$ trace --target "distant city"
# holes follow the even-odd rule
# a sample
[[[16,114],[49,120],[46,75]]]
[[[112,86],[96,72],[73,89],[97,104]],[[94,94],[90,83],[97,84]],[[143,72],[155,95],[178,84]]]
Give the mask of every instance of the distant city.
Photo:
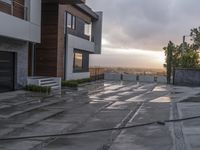
[[[138,75],[142,74],[155,75],[166,75],[166,72],[164,68],[163,69],[153,68],[136,68],[120,67],[90,67],[90,72],[91,76],[93,76],[101,74],[108,72],[124,73],[131,74],[140,74]]]

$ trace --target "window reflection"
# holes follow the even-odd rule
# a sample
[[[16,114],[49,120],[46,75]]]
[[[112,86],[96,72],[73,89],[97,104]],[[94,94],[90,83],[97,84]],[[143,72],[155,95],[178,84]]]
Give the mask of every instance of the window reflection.
[[[74,55],[74,70],[82,70],[83,68],[83,54],[81,53],[75,52]]]

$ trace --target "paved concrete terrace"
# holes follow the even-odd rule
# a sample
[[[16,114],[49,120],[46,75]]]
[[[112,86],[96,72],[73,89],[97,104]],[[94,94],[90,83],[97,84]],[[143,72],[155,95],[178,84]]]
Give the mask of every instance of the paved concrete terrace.
[[[54,134],[83,131],[116,127],[120,127],[160,120],[175,119],[181,117],[186,117],[194,115],[200,115],[200,88],[178,87],[148,83],[122,82],[115,82],[101,81],[82,86],[77,90],[64,89],[61,96],[55,96],[45,97],[28,92],[20,91],[0,94],[0,138],[50,134]],[[40,138],[12,141],[0,141],[0,149],[3,150],[125,150],[131,150],[135,149],[140,150],[195,150],[200,149],[200,119],[196,119],[183,122],[169,123],[164,126],[153,125],[120,131],[113,131],[55,138]]]

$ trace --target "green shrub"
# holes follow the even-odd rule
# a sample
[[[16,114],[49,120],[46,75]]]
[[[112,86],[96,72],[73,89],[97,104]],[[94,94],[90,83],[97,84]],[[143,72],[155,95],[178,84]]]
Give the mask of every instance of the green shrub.
[[[48,95],[51,91],[51,87],[46,86],[42,87],[44,86],[31,85],[27,85],[26,88],[27,91],[37,92],[42,93],[48,93]]]
[[[64,87],[68,87],[77,88],[79,84],[80,84],[86,83],[89,82],[93,81],[89,78],[85,78],[87,79],[72,80],[66,81],[62,81],[62,86]]]
[[[91,78],[86,78],[84,79],[80,79],[76,81],[80,84],[90,82],[92,81]]]
[[[78,82],[74,80],[69,80],[71,81],[62,81],[62,86],[67,87],[77,88],[78,86]]]

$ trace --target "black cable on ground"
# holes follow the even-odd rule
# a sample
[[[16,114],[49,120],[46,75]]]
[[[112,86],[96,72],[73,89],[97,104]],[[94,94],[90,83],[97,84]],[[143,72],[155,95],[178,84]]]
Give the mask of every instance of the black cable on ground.
[[[178,119],[165,120],[164,122],[167,123],[174,122],[178,122],[190,120],[196,119],[200,118],[200,116],[192,116],[194,117],[189,117]]]
[[[148,123],[136,125],[129,126],[116,128],[112,128],[100,129],[94,130],[84,131],[71,133],[57,134],[41,135],[36,136],[32,136],[16,137],[4,138],[0,138],[0,141],[4,141],[17,140],[32,139],[39,138],[56,137],[60,137],[71,136],[85,134],[95,133],[102,132],[110,131],[121,130],[133,128],[145,126],[150,125],[156,124],[158,122],[151,122],[149,123]]]
[[[141,127],[147,126],[155,124],[157,125],[161,125],[163,126],[167,123],[179,122],[184,121],[200,118],[200,116],[195,116],[193,117],[189,117],[180,119],[176,119],[161,121],[155,121],[147,123],[140,124],[136,125],[132,125],[124,127],[112,128],[99,129],[86,131],[76,132],[69,133],[57,134],[42,135],[30,136],[16,137],[0,138],[0,141],[13,141],[18,140],[33,139],[40,138],[61,137],[72,136],[84,134],[88,134],[102,132],[112,131],[121,130],[136,128]]]

